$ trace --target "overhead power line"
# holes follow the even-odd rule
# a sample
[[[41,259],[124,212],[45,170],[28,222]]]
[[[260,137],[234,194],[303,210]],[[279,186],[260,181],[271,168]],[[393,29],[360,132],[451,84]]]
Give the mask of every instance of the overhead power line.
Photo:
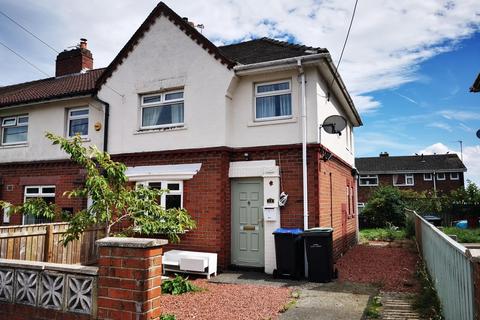
[[[346,36],[341,52],[336,68],[335,72],[335,76],[334,76],[330,85],[330,87],[332,86],[335,78],[338,74],[338,69],[342,60],[343,56],[349,37],[350,33],[353,23],[356,12],[358,1],[359,0],[356,0],[355,3],[352,14],[348,29]]]
[[[57,54],[60,53],[60,52],[44,41],[28,29],[19,23],[11,17],[4,12],[0,10],[0,14],[4,16],[19,27],[26,32],[41,42],[53,51],[57,53]]]
[[[1,45],[7,49],[25,62],[34,68],[48,77],[51,77],[51,75],[41,69],[20,54],[16,52],[16,51],[12,49],[4,43],[0,41],[0,45]]]

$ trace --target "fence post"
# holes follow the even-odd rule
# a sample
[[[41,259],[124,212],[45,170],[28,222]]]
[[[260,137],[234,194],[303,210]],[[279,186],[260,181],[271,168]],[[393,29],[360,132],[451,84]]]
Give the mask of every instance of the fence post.
[[[53,225],[49,224],[47,226],[46,224],[46,229],[44,247],[44,262],[52,262],[53,252]]]

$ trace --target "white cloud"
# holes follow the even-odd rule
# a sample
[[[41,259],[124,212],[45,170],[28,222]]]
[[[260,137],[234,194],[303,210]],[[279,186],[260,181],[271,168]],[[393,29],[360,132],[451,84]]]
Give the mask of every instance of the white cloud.
[[[465,0],[457,2],[432,0],[386,0],[382,1],[360,1],[347,48],[339,71],[362,112],[370,112],[381,105],[367,93],[388,88],[395,88],[404,83],[420,79],[417,69],[419,63],[440,53],[454,49],[458,41],[473,34],[478,29],[480,22],[480,8],[477,0]],[[334,0],[299,0],[294,2],[290,0],[261,1],[253,0],[200,0],[196,1],[172,0],[167,3],[182,16],[188,16],[191,20],[205,25],[204,34],[215,43],[223,43],[263,36],[282,38],[292,36],[301,43],[329,48],[335,62],[338,58],[352,12],[354,1]],[[12,10],[12,15],[43,38],[60,49],[73,45],[83,36],[87,37],[95,59],[96,66],[105,66],[111,61],[155,5],[157,1],[116,0],[100,1],[87,0],[80,2],[55,0],[33,1],[3,0],[2,7]],[[14,57],[0,61],[0,67],[9,73],[2,72],[2,85],[40,76],[27,65],[23,65]],[[34,52],[23,51],[32,61],[53,73],[54,59],[49,51],[39,44]],[[13,28],[8,31],[23,42],[35,42],[32,38]]]
[[[467,146],[463,148],[463,161],[468,170],[466,174],[466,178],[474,182],[478,185],[480,185],[480,145],[475,145],[473,146]],[[446,145],[439,142],[426,147],[418,152],[420,154],[444,154],[448,152],[458,154],[460,158],[462,156],[458,150],[454,150],[450,148]]]
[[[465,121],[474,120],[480,120],[480,112],[467,111],[451,110],[444,110],[439,112],[440,115],[446,119],[451,120]]]
[[[438,128],[444,130],[449,131],[447,132],[451,132],[453,131],[450,125],[447,124],[442,122],[434,122],[426,125],[429,127]]]

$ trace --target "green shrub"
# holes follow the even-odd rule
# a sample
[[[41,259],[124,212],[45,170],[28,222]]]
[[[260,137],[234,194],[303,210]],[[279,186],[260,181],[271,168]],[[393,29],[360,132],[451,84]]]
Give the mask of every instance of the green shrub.
[[[382,186],[377,188],[376,188],[362,212],[362,215],[366,226],[376,228],[386,227],[388,222],[389,223],[395,226],[402,227],[405,225],[405,218],[404,214],[405,206],[405,202],[402,193],[398,188],[390,186]]]
[[[163,314],[160,316],[160,320],[176,320],[176,319],[175,315],[171,314]]]
[[[177,276],[174,279],[170,279],[163,281],[161,286],[162,288],[162,293],[166,294],[179,295],[187,292],[198,291],[200,290],[200,288],[192,284],[188,279],[189,278],[184,278],[179,275],[175,275]]]

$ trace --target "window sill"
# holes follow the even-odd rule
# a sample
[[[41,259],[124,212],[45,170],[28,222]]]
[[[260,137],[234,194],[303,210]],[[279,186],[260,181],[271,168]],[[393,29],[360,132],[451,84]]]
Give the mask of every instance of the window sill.
[[[4,149],[19,148],[23,148],[28,147],[28,143],[22,143],[20,144],[3,145],[0,145],[0,149]]]
[[[134,135],[138,135],[145,134],[163,132],[178,131],[187,130],[187,127],[185,126],[181,126],[177,127],[168,127],[164,128],[148,129],[140,129],[134,132]]]
[[[250,127],[263,126],[272,125],[287,124],[291,123],[295,123],[297,122],[297,118],[293,117],[295,118],[280,119],[276,120],[265,120],[261,121],[249,122],[247,126]]]

